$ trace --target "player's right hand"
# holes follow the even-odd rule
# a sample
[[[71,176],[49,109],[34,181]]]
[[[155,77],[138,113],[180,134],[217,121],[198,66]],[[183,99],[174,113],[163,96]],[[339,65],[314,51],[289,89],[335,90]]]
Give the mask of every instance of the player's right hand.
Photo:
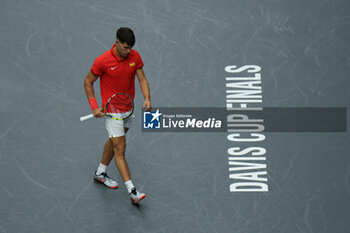
[[[102,108],[97,108],[93,110],[93,113],[94,117],[99,118],[103,116]]]

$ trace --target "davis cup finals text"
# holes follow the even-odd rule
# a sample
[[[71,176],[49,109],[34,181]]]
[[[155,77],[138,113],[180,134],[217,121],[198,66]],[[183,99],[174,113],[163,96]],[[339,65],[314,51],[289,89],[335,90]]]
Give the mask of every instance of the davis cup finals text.
[[[266,155],[266,148],[259,146],[259,142],[263,142],[266,138],[263,132],[265,128],[263,124],[264,119],[250,119],[247,112],[254,111],[262,111],[262,104],[261,67],[256,65],[246,65],[238,68],[233,65],[224,67],[227,74],[226,81],[226,109],[228,110],[227,123],[228,134],[227,139],[233,146],[227,149],[229,170],[230,188],[230,192],[268,192],[267,175],[267,167],[265,153]],[[234,145],[238,143],[245,145],[242,148]],[[242,111],[246,113],[244,115]]]

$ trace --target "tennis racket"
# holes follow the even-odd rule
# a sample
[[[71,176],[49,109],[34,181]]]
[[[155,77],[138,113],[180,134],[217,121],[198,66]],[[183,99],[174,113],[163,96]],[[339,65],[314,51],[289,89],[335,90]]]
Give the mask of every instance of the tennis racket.
[[[106,104],[102,109],[103,115],[112,119],[117,120],[122,120],[127,119],[132,116],[134,109],[134,103],[132,99],[128,94],[120,92],[113,95],[109,98]],[[90,114],[85,116],[80,117],[80,121],[84,121],[88,119],[94,118],[93,114]]]

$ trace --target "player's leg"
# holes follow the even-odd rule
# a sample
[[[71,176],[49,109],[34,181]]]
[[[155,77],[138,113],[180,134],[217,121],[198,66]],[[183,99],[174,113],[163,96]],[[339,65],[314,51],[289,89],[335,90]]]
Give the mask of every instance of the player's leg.
[[[130,173],[128,165],[125,158],[125,153],[126,143],[125,134],[124,136],[114,137],[113,137],[110,139],[113,145],[114,152],[115,158],[115,162],[117,167],[124,182],[130,180]]]
[[[106,173],[107,166],[108,166],[114,155],[113,145],[110,139],[109,138],[105,144],[103,153],[101,161],[97,170],[95,173],[94,177],[94,181],[98,183],[101,183],[110,188],[114,188],[112,189],[118,188],[118,183],[115,181],[109,178],[109,177]]]
[[[114,157],[115,159],[115,163],[124,182],[131,198],[132,202],[136,203],[143,199],[146,195],[136,190],[136,189],[131,180],[129,168],[125,158],[126,139],[125,136],[132,122],[132,118],[127,119],[123,121],[118,121],[111,119],[107,118],[105,122],[106,129],[110,138],[110,141],[113,146]]]
[[[100,183],[101,183],[110,188],[114,188],[112,189],[118,188],[118,183],[115,181],[109,178],[107,174],[106,173],[107,166],[109,165],[111,160],[113,159],[114,153],[113,145],[110,139],[108,138],[105,144],[101,161],[99,165],[97,170],[94,175],[94,181]]]
[[[97,174],[99,174],[106,171],[106,167],[110,164],[111,160],[113,159],[114,153],[113,145],[110,139],[108,138],[105,144],[101,160],[100,165],[97,171]],[[124,129],[125,135],[129,129],[128,127],[124,127]]]
[[[136,189],[131,180],[129,167],[125,158],[126,141],[125,134],[124,136],[116,137],[112,137],[111,140],[113,144],[115,158],[115,162],[117,167],[124,182],[131,198],[133,204],[137,203],[141,200],[146,197],[146,194],[142,193],[137,190]]]
[[[113,158],[114,154],[113,145],[109,138],[108,138],[105,144],[102,157],[101,162],[103,165],[108,166]]]

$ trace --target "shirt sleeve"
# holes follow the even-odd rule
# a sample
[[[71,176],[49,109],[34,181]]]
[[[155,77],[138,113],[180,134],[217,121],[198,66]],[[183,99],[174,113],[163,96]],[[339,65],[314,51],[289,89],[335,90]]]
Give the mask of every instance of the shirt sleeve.
[[[99,57],[96,58],[91,68],[91,72],[95,75],[100,76],[105,72],[105,67],[102,59],[100,55]]]
[[[144,64],[141,57],[139,53],[137,53],[137,57],[136,66],[137,69],[141,69],[142,68]]]

